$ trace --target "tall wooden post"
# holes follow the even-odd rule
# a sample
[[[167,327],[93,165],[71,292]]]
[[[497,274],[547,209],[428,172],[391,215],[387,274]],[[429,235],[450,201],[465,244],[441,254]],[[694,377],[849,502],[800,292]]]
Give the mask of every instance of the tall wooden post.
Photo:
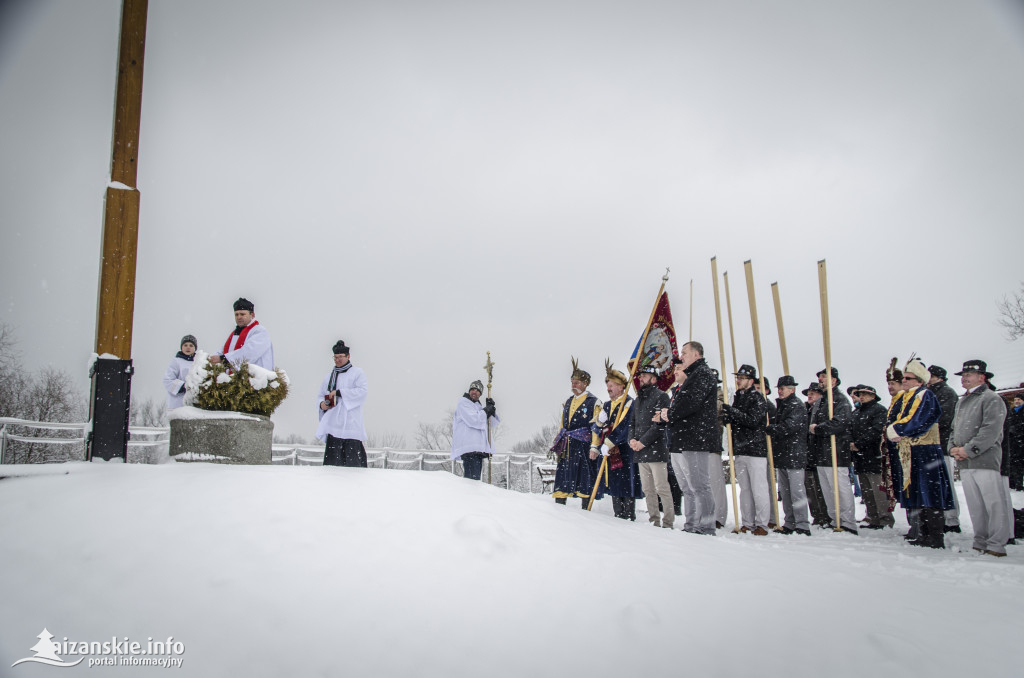
[[[716,318],[721,365],[721,370],[723,394],[725,402],[729,401],[728,379],[727,375],[720,301],[716,257],[712,257],[711,262]],[[731,424],[725,424],[730,474],[730,481],[732,493],[734,520],[735,527],[733,532],[739,532],[740,526],[740,508],[738,502]]]
[[[779,291],[777,282],[773,282],[771,285],[773,295],[774,307],[776,318],[784,375],[792,376],[789,370],[788,356],[785,337],[783,321]]]
[[[828,417],[831,422],[834,415],[834,406],[832,378],[832,365],[827,287],[827,276],[826,261],[821,259],[818,263],[820,302],[821,308],[824,350],[826,365],[826,382],[830,385],[826,388],[827,394]],[[838,478],[837,445],[835,434],[831,434],[830,438],[834,494],[835,531],[841,531],[841,514]]]
[[[761,393],[768,404],[767,387],[763,372],[761,347],[758,318],[751,260],[746,260],[744,264],[755,352],[755,357],[761,388]],[[771,437],[765,432],[769,475],[770,493],[772,504],[772,517],[776,531],[781,531],[783,526],[779,518],[778,505],[777,483],[773,455],[773,447]],[[766,407],[766,426],[771,424],[769,412]]]
[[[735,373],[738,369],[737,356],[736,352],[734,332],[732,319],[731,302],[728,279],[728,272],[723,272],[723,278],[725,293],[730,336],[733,370]],[[726,376],[723,373],[723,384]],[[717,285],[717,277],[716,282]]]
[[[94,362],[90,376],[92,380],[90,405],[92,426],[87,453],[88,458],[100,457],[106,460],[116,457],[127,458],[129,404],[132,367],[131,355],[140,195],[137,186],[137,164],[141,117],[143,72],[148,0],[123,0],[121,19],[110,181],[106,190],[97,309],[96,352],[100,357]]]

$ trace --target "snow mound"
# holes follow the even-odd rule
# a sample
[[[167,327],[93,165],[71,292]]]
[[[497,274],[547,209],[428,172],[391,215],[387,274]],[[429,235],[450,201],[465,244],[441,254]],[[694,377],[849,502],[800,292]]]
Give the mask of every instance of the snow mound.
[[[688,675],[862,678],[866,669],[886,675],[1015,675],[1024,587],[1024,548],[1011,546],[1008,558],[981,557],[970,550],[971,534],[950,535],[946,552],[910,547],[892,529],[859,537],[816,530],[814,536],[697,535],[661,529],[614,519],[604,499],[593,513],[555,504],[549,496],[520,494],[440,473],[317,467],[252,467],[197,463],[154,466],[75,464],[0,468],[0,572],[5,613],[0,616],[0,667],[30,656],[42,628],[60,638],[91,641],[172,637],[186,646],[177,676],[495,677],[558,676],[581,671],[594,676]],[[152,675],[121,666],[116,675]],[[955,643],[942,631],[951,624],[957,629]]]

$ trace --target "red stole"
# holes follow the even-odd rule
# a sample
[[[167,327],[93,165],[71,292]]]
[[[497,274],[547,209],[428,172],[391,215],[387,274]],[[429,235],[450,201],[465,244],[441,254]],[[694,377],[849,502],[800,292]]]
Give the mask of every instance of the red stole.
[[[249,331],[259,323],[258,321],[254,321],[243,329],[239,334],[239,338],[235,350],[239,349],[243,346]],[[222,354],[225,354],[229,352],[230,346],[234,333],[230,334],[225,343]]]

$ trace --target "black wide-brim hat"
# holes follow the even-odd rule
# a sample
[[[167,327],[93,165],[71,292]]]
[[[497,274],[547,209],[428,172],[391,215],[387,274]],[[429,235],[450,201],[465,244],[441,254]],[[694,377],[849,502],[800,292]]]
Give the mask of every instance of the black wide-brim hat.
[[[863,393],[867,393],[873,396],[877,399],[878,395],[874,387],[867,385],[859,385],[853,389],[852,394]]]
[[[841,380],[837,369],[834,365],[831,369],[832,378],[836,381],[835,385],[837,386],[841,384]],[[826,369],[823,369],[816,373],[816,376],[820,376],[826,373]]]
[[[757,373],[756,368],[750,365],[744,364],[738,368],[737,372],[733,373],[735,377],[736,376],[740,376],[749,378],[757,380]]]
[[[815,382],[815,383],[810,384],[809,388],[802,391],[802,394],[806,396],[809,395],[809,392],[813,391],[823,395],[825,394],[823,387],[819,384]]]
[[[784,375],[777,380],[776,388],[787,387],[797,387],[798,384],[794,377],[788,375]]]
[[[940,366],[936,365],[932,365],[928,367],[929,373],[933,376],[939,379],[943,380],[947,380],[947,370]]]
[[[976,372],[984,374],[988,379],[992,379],[995,375],[992,373],[987,371],[987,362],[980,360],[969,360],[964,363],[961,371],[955,373],[958,377],[966,372]]]

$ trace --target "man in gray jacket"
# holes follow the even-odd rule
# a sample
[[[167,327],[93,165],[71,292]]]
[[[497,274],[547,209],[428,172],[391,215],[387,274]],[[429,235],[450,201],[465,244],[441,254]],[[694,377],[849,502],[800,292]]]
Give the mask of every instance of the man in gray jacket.
[[[1001,445],[1006,409],[1005,404],[988,383],[994,374],[987,371],[987,364],[980,360],[968,360],[957,373],[966,392],[959,400],[955,412],[952,432],[949,441],[949,454],[957,459],[964,491],[974,530],[973,549],[999,558],[1006,555],[1005,546],[1010,536],[1008,528],[1010,524],[1005,501],[1004,481],[1000,474],[1002,451]]]

